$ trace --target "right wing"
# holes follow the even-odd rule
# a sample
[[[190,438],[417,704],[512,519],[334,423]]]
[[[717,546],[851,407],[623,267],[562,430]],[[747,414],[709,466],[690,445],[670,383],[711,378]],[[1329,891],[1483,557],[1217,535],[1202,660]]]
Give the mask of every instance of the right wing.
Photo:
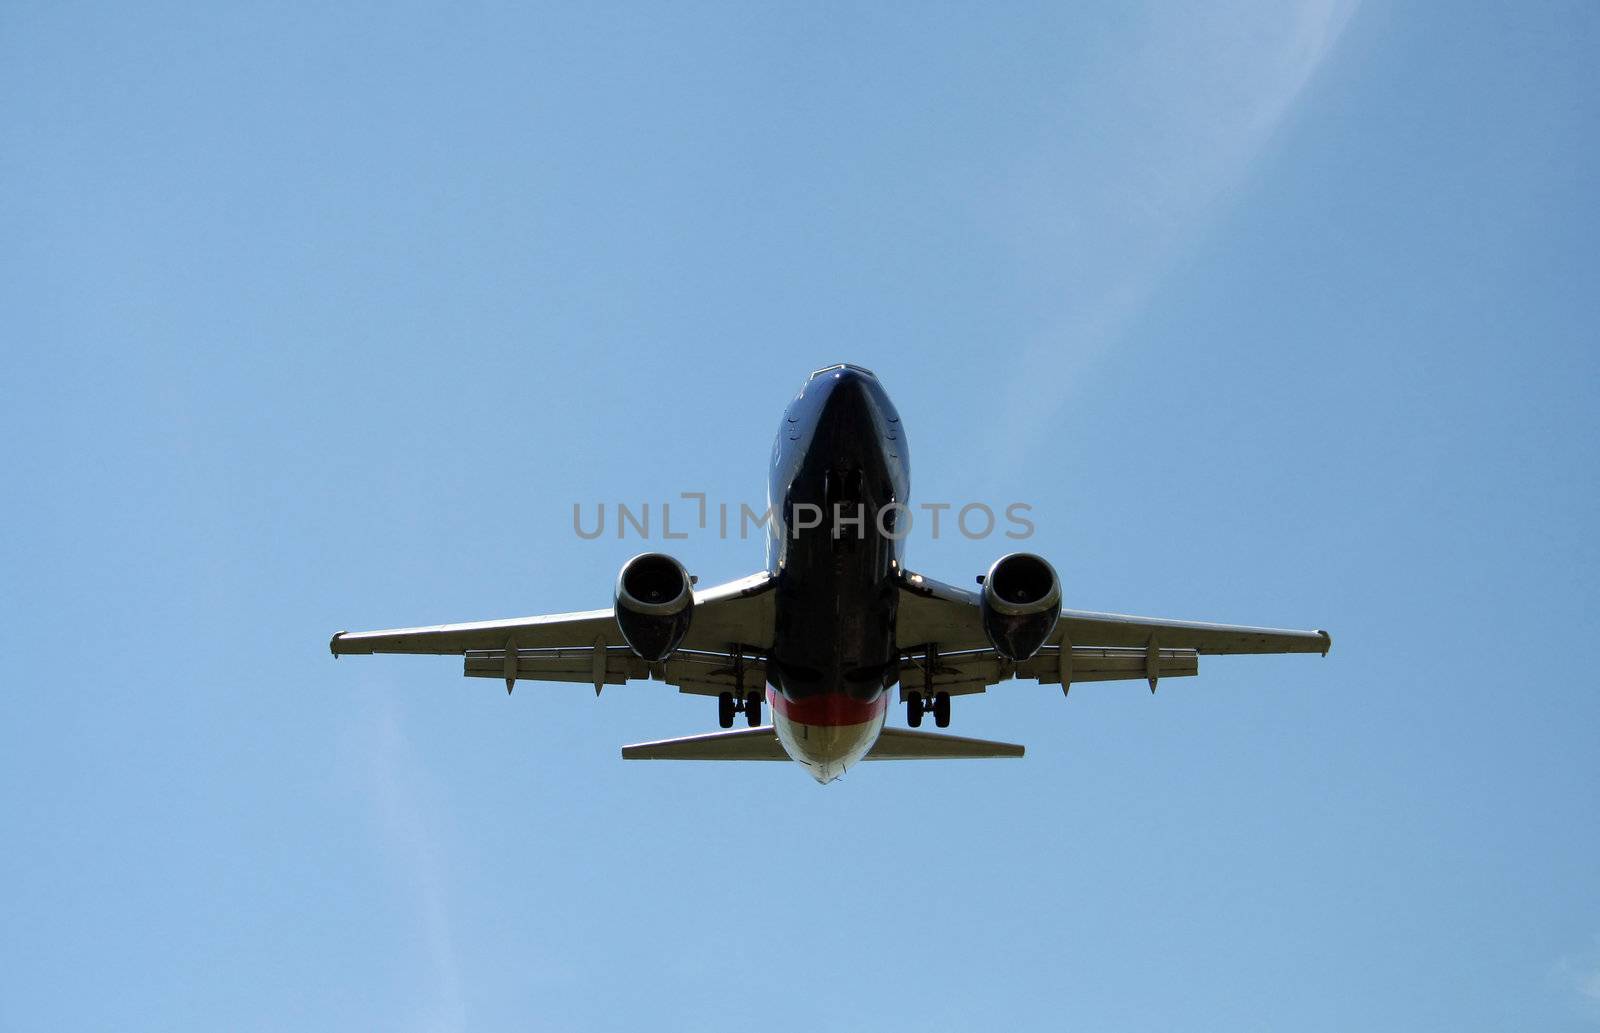
[[[1201,655],[1242,654],[1328,653],[1332,639],[1326,631],[1304,631],[1206,623],[1063,609],[1052,643],[1082,643],[1106,646],[1146,646],[1153,638],[1163,647],[1189,649]]]
[[[1106,647],[1147,647],[1153,638],[1163,648],[1191,650],[1198,654],[1328,653],[1332,640],[1325,631],[1301,631],[1217,624],[1063,609],[1049,643]],[[989,642],[983,630],[978,594],[916,574],[908,573],[902,581],[896,641],[902,651],[930,643],[937,644],[941,652],[988,648]]]
[[[900,694],[903,701],[908,692],[963,694],[983,692],[989,686],[1016,676],[1062,686],[1065,692],[1075,681],[1148,680],[1153,689],[1158,678],[1197,675],[1199,654],[1328,653],[1332,640],[1325,631],[1300,631],[1195,622],[1063,609],[1048,641],[1032,658],[1019,662],[1008,661],[993,649],[983,629],[979,594],[909,572],[902,579],[896,627],[896,645],[901,655]]]

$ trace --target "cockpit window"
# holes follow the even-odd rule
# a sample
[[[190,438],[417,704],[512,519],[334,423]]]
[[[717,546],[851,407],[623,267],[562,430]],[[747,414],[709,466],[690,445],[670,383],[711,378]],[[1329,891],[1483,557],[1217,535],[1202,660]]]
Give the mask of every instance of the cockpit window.
[[[848,370],[876,379],[875,374],[867,368],[848,363],[839,363],[813,372],[808,379],[814,379],[825,374],[842,370]]]

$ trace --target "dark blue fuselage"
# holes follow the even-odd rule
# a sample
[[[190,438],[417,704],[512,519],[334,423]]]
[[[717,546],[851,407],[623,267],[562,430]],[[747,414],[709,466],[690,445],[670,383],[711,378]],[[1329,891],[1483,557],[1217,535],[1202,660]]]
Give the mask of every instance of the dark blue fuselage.
[[[840,365],[813,373],[787,409],[774,448],[768,495],[773,518],[767,561],[776,581],[775,634],[769,664],[769,697],[781,735],[785,724],[821,729],[870,725],[872,740],[881,726],[889,688],[899,679],[894,629],[904,533],[908,526],[909,459],[905,435],[897,413],[874,374],[857,366]]]

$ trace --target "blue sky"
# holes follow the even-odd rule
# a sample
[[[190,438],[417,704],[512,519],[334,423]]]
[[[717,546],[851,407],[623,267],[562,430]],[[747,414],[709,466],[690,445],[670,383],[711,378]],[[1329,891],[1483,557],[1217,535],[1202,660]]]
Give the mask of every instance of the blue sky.
[[[0,1029],[662,1029],[1583,1030],[1600,1026],[1600,699],[1591,667],[1596,601],[1598,11],[1593,4],[1404,6],[1227,2],[1185,12],[1147,5],[679,5],[6,5],[0,12],[0,248],[4,693],[0,698]],[[607,689],[465,681],[452,658],[328,658],[330,632],[602,606],[633,541],[576,539],[572,503],[662,501],[686,490],[759,503],[779,410],[809,369],[844,359],[876,368],[906,421],[918,500],[1029,501],[1071,607],[1330,629],[1331,657],[1214,658],[1170,685],[1004,686],[957,708],[956,731],[1028,743],[1022,763],[866,766],[825,789],[788,765],[624,765],[619,744],[713,727],[711,703],[646,684]],[[912,566],[963,583],[1011,543],[917,533]],[[706,584],[757,569],[760,545],[699,534],[673,548]]]

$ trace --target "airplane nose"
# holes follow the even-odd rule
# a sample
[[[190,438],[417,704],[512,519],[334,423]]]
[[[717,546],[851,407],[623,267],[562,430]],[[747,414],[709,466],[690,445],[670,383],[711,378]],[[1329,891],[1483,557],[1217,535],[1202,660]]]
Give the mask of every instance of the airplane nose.
[[[875,378],[847,369],[828,373],[825,388],[827,396],[823,406],[824,417],[835,422],[854,421],[869,415],[876,405],[875,395],[877,386]]]

